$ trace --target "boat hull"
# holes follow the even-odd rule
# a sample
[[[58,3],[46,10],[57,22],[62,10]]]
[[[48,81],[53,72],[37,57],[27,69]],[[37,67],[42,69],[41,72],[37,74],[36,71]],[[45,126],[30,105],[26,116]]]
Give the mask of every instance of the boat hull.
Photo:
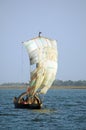
[[[41,109],[41,106],[43,105],[39,104],[24,104],[18,103],[14,103],[15,107],[15,108],[26,109]]]

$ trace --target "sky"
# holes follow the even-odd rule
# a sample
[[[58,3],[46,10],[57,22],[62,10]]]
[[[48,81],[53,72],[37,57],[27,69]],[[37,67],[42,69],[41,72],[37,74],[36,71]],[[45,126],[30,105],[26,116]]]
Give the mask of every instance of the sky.
[[[22,43],[23,42],[38,36],[38,32],[41,31],[43,36],[53,39],[57,40],[58,50],[59,55],[58,58],[58,69],[56,77],[56,79],[63,80],[86,80],[86,0],[0,0],[0,83],[17,82],[28,82],[30,75],[30,68],[28,55],[26,50]]]

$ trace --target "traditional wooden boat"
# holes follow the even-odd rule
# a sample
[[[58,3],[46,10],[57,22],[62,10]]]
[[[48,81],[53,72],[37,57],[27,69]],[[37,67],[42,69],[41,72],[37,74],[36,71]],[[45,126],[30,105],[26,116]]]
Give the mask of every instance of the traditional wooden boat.
[[[23,44],[27,50],[29,56],[30,64],[30,69],[32,66],[32,70],[30,70],[30,75],[31,79],[30,80],[28,89],[25,93],[28,98],[28,102],[21,102],[22,96],[24,96],[24,93],[19,96],[18,98],[14,98],[14,104],[16,108],[27,108],[36,109],[41,108],[42,104],[42,103],[37,93],[40,94],[46,94],[55,79],[56,74],[58,65],[57,57],[58,55],[57,48],[57,44],[56,40],[52,40],[48,38],[40,36],[41,32],[39,32],[39,36],[30,40],[23,42]],[[29,102],[29,98],[31,101],[31,97],[34,101],[30,103]]]
[[[18,97],[14,97],[14,102],[13,100],[15,107],[15,108],[28,109],[40,109],[42,107],[42,103],[40,99],[37,95],[35,95],[32,97],[28,97],[27,93],[25,92],[23,93]]]

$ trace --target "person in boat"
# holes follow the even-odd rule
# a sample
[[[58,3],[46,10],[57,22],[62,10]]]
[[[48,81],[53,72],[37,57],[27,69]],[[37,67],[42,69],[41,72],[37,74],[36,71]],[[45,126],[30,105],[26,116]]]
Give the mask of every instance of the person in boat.
[[[27,102],[24,104],[41,104],[41,102],[37,95],[35,94],[34,96],[26,97],[26,100],[23,102]]]
[[[32,104],[33,102],[33,98],[32,97],[28,97],[27,101],[26,99],[27,104]]]

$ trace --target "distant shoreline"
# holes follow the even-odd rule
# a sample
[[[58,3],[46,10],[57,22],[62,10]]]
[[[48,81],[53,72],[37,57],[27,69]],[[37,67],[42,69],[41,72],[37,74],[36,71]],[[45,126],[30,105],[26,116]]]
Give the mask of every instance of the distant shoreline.
[[[51,89],[86,89],[86,86],[51,86],[50,90]],[[27,86],[11,86],[9,85],[5,86],[2,85],[1,84],[0,89],[27,89],[29,87]]]
[[[52,86],[51,89],[86,89],[86,86]]]

